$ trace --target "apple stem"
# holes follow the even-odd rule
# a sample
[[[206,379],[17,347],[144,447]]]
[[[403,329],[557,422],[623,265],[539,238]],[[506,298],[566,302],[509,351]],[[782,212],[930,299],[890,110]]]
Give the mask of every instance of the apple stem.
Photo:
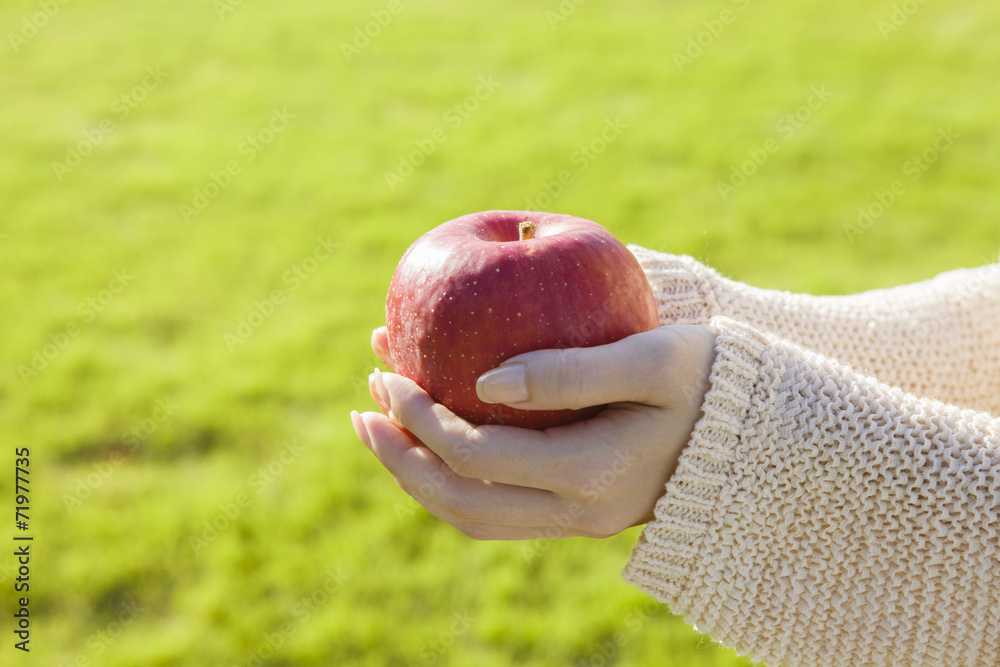
[[[535,232],[535,223],[528,221],[524,221],[519,224],[519,240],[523,241],[534,238]]]

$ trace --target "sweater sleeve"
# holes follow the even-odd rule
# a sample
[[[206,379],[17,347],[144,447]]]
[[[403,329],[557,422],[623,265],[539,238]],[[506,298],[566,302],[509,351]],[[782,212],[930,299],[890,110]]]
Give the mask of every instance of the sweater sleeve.
[[[710,323],[717,333],[717,350],[702,416],[624,571],[625,579],[665,603],[712,639],[774,667],[926,665],[981,667],[1000,665],[1000,421],[989,415],[908,394],[828,358],[721,316]]]
[[[727,279],[690,257],[669,255],[630,245],[647,275],[658,301],[661,324],[703,324],[716,314],[729,317],[839,360],[908,392],[1000,415],[1000,264],[948,272],[915,284],[845,296],[816,296],[761,289]]]

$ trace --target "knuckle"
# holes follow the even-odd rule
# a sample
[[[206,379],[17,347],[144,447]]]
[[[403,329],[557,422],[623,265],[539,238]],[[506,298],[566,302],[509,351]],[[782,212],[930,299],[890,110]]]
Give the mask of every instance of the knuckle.
[[[644,394],[655,400],[664,400],[665,394],[669,394],[668,383],[664,381],[665,376],[675,372],[684,365],[679,357],[677,334],[669,328],[660,328],[641,339],[641,347],[638,356],[642,361],[641,365],[632,367],[632,382],[639,386]]]
[[[573,409],[587,407],[583,402],[586,388],[586,375],[579,354],[574,351],[568,350],[561,357],[558,366],[556,394],[560,405]]]
[[[475,458],[469,454],[466,450],[458,450],[447,463],[455,474],[463,478],[480,479],[480,467]]]
[[[466,478],[479,479],[483,477],[485,472],[481,456],[476,455],[482,451],[483,437],[476,426],[470,424],[460,433],[455,435],[449,444],[446,462],[456,475]]]

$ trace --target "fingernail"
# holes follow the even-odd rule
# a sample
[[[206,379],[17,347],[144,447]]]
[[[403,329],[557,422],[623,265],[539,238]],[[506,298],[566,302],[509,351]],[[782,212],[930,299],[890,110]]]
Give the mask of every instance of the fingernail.
[[[391,410],[392,406],[389,393],[386,388],[380,370],[376,367],[374,371],[375,378],[374,382],[376,390],[387,407]]]
[[[530,398],[526,384],[526,364],[514,363],[489,371],[479,378],[477,385],[477,393],[481,401],[491,403],[514,403],[526,401]]]
[[[367,448],[371,449],[372,446],[370,436],[361,416],[357,411],[350,411],[352,424],[359,439],[364,443]]]

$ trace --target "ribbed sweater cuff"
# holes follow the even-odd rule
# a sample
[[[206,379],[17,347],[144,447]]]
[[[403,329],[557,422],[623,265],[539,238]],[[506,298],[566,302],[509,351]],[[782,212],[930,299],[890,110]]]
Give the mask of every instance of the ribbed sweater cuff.
[[[677,603],[685,594],[689,580],[699,564],[706,540],[716,530],[728,501],[725,488],[734,464],[734,454],[760,372],[760,358],[769,340],[759,332],[725,317],[716,317],[710,323],[717,334],[716,355],[710,375],[711,387],[706,394],[702,408],[703,415],[694,428],[690,441],[680,456],[676,470],[666,485],[666,492],[654,509],[655,516],[642,533],[623,572],[624,579],[666,604]]]
[[[712,316],[719,312],[714,290],[719,274],[689,256],[665,254],[634,245],[628,245],[629,249],[638,260],[652,288],[656,300],[661,325],[680,324],[706,324]]]

